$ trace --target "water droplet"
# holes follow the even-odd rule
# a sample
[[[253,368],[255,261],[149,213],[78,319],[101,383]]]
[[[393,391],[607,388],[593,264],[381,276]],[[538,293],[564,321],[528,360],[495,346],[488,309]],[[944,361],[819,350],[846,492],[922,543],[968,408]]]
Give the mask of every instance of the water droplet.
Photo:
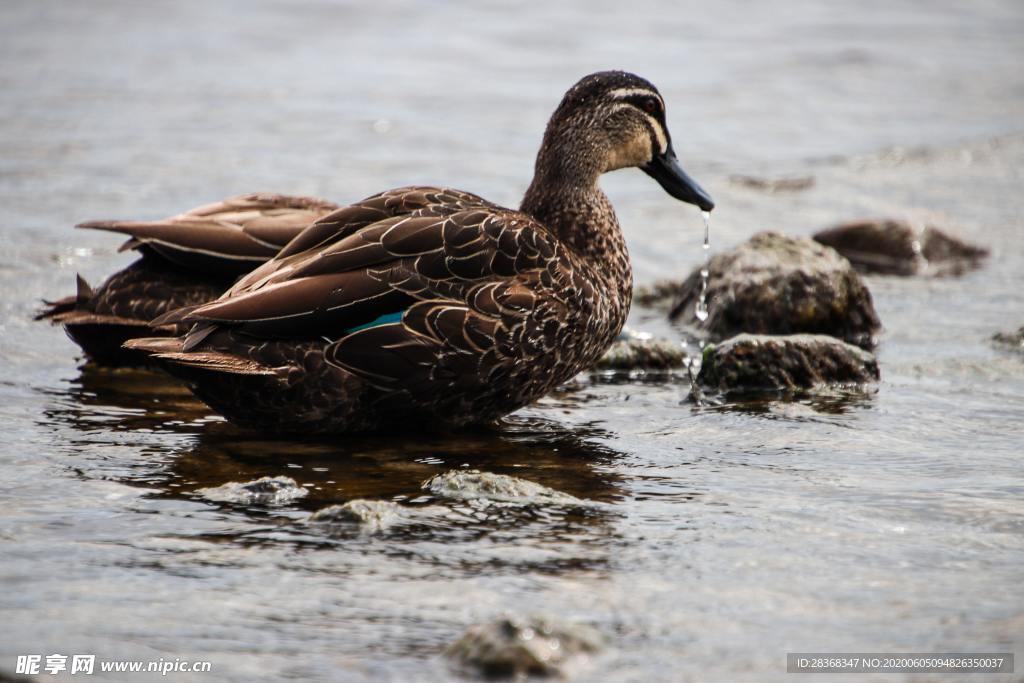
[[[698,300],[695,306],[695,316],[699,321],[703,322],[707,320],[709,316],[706,293],[708,285],[710,254],[710,213],[707,211],[701,211],[705,229],[703,246],[704,258],[704,267],[700,270],[701,280],[701,288]]]

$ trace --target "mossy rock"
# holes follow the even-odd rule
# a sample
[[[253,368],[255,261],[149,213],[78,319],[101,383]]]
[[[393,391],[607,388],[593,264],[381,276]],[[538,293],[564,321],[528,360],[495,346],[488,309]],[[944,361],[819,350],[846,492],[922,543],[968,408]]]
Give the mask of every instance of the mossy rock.
[[[706,347],[698,380],[701,385],[721,393],[752,393],[805,390],[825,386],[848,385],[862,385],[879,380],[879,367],[873,353],[826,335],[786,335],[782,336],[741,334],[722,343]]]
[[[677,288],[677,299],[669,316],[676,318],[683,316],[714,339],[725,339],[741,333],[782,335],[799,333],[826,334],[864,348],[872,348],[881,325],[868,289],[849,261],[833,249],[806,238],[795,238],[772,232],[762,232],[735,248],[717,255],[710,260],[707,294],[708,318],[702,321],[697,320],[694,313],[701,291],[700,268],[696,269]],[[661,291],[670,291],[664,284]]]

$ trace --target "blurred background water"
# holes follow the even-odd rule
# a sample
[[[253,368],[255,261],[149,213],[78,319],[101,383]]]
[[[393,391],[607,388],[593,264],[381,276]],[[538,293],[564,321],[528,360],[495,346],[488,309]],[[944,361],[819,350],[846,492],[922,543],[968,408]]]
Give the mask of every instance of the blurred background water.
[[[815,2],[567,2],[539,4],[418,2],[7,0],[0,6],[0,354],[0,464],[0,672],[13,672],[16,654],[94,653],[101,659],[208,659],[216,680],[446,680],[455,676],[438,656],[467,626],[505,613],[545,613],[594,625],[609,641],[580,680],[751,680],[782,677],[786,651],[1019,651],[1024,631],[1024,358],[991,345],[991,334],[1024,325],[1022,162],[1024,158],[1024,7],[1018,0]],[[71,292],[76,271],[94,283],[129,262],[114,237],[70,228],[92,218],[156,218],[235,194],[259,190],[315,194],[343,202],[409,183],[448,184],[515,206],[528,183],[545,121],[565,90],[585,73],[608,68],[630,69],[652,80],[664,93],[676,149],[687,168],[716,198],[711,247],[716,252],[769,227],[802,236],[839,221],[869,215],[932,221],[994,252],[984,268],[957,279],[867,278],[885,327],[878,352],[884,377],[876,392],[759,406],[694,408],[680,379],[615,380],[588,376],[512,418],[500,432],[449,438],[357,438],[324,443],[265,441],[235,430],[157,373],[104,373],[79,366],[75,348],[58,329],[30,321],[39,300]],[[700,214],[670,198],[638,171],[622,171],[603,181],[627,234],[639,283],[685,274],[702,259]],[[436,499],[419,488],[429,476],[462,466],[519,476],[600,504],[582,511],[544,505],[481,508]],[[310,511],[357,497],[449,508],[441,521],[337,539],[312,532],[300,521]],[[309,495],[278,507],[211,502],[196,490],[267,475],[293,476]],[[811,190],[766,194],[728,181],[733,174],[814,177]],[[659,334],[679,336],[653,311],[636,310],[631,325]]]

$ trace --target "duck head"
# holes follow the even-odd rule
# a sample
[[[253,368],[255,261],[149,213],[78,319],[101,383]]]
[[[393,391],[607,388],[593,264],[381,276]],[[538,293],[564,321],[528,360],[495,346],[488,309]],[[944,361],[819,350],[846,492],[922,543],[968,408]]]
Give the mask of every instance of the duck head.
[[[546,176],[546,183],[576,179],[581,182],[594,182],[601,173],[628,167],[638,167],[656,180],[672,196],[708,212],[714,208],[714,201],[681,167],[674,152],[666,121],[664,100],[653,84],[633,74],[620,71],[606,71],[588,75],[575,84],[566,94],[550,120],[537,162],[537,174]]]

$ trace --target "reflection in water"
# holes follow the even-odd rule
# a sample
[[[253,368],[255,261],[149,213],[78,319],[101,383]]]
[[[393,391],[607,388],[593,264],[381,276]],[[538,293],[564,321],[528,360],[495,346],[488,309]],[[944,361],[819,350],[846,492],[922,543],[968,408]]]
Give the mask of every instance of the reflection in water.
[[[66,391],[47,391],[52,398],[54,406],[43,411],[46,418],[67,423],[80,432],[89,433],[97,430],[146,431],[165,429],[176,431],[186,425],[221,419],[212,416],[210,409],[192,395],[190,391],[179,382],[159,371],[130,368],[113,369],[102,368],[86,363],[79,368],[80,374],[70,381]]]
[[[217,417],[180,384],[162,373],[144,370],[105,370],[86,365],[66,392],[51,392],[52,406],[43,412],[48,423],[63,423],[87,435],[99,426],[138,433],[161,431],[189,436],[184,446],[175,452],[179,479],[196,482],[195,488],[215,486],[233,479],[301,473],[301,478],[326,492],[306,499],[327,504],[359,497],[399,497],[410,494],[424,479],[447,469],[467,467],[520,476],[528,469],[538,483],[584,498],[608,501],[617,496],[614,476],[596,469],[618,455],[607,447],[587,440],[608,437],[608,433],[595,427],[567,429],[550,420],[514,416],[506,419],[499,428],[472,430],[456,434],[366,435],[301,439],[269,438],[238,428]],[[555,394],[566,404],[574,403],[576,386]]]
[[[381,436],[377,435],[308,439],[265,438],[210,416],[208,410],[171,379],[157,372],[134,370],[109,371],[85,366],[66,392],[52,392],[45,418],[50,428],[62,429],[64,441],[74,450],[89,445],[89,459],[97,453],[91,436],[98,428],[123,434],[116,468],[97,462],[77,468],[82,478],[100,477],[151,490],[150,499],[205,501],[199,490],[234,482],[248,482],[265,477],[291,477],[309,493],[281,507],[227,502],[210,503],[225,514],[243,516],[222,533],[188,534],[188,539],[256,545],[281,543],[334,547],[341,541],[321,535],[304,523],[307,513],[356,499],[391,500],[411,510],[411,521],[384,533],[387,543],[377,549],[386,554],[416,555],[436,566],[458,566],[461,570],[481,564],[496,568],[512,565],[542,572],[598,567],[607,560],[606,541],[614,536],[609,522],[615,515],[610,505],[623,497],[620,478],[607,466],[620,455],[595,441],[610,435],[592,426],[570,430],[544,418],[510,417],[499,428],[444,435]],[[435,475],[461,467],[526,479],[594,503],[590,505],[504,504],[439,498],[422,489],[423,482]],[[513,528],[517,544],[558,545],[538,554],[524,550],[514,556],[497,558],[476,543],[492,544]],[[572,387],[560,394],[567,404],[577,399]],[[134,463],[123,452],[131,446]],[[417,518],[416,510],[433,511]]]
[[[539,420],[515,421],[494,432],[471,432],[454,435],[422,435],[394,437],[372,435],[323,440],[265,439],[225,423],[210,425],[175,456],[174,473],[186,490],[220,485],[229,480],[242,481],[284,474],[311,488],[310,495],[301,501],[302,506],[315,508],[359,498],[382,498],[411,501],[421,497],[420,484],[431,476],[451,469],[470,468],[522,477],[578,497],[608,501],[618,496],[614,477],[596,468],[615,455],[606,448],[586,443],[585,437],[597,433],[579,434]]]
[[[706,410],[714,412],[732,412],[776,418],[811,421],[820,419],[824,416],[835,416],[844,415],[860,410],[870,408],[877,393],[877,387],[873,386],[847,388],[837,387],[810,391],[784,391],[745,396],[741,395],[730,395],[727,399],[722,397],[705,397],[693,410]]]

